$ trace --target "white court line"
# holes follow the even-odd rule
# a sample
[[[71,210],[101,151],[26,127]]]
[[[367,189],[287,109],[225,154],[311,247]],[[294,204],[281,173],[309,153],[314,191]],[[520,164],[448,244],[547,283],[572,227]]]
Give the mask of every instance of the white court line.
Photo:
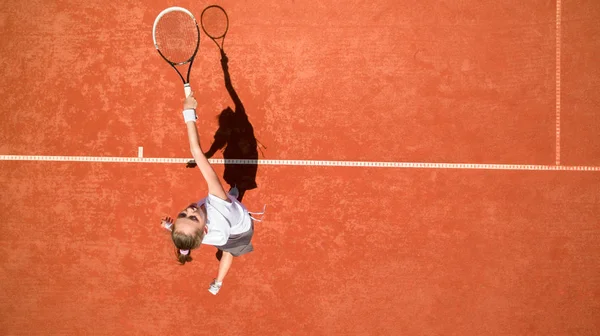
[[[143,147],[139,146],[141,147],[138,147],[138,158],[143,158]]]
[[[561,7],[562,5],[561,0],[557,0],[556,3],[556,142],[555,149],[556,147],[555,159],[556,165],[559,166],[561,161],[561,140],[560,136],[561,98],[561,19]]]
[[[268,165],[291,166],[318,166],[341,167],[362,167],[385,168],[408,168],[431,169],[451,169],[474,170],[517,170],[540,171],[589,171],[600,172],[600,166],[576,166],[542,165],[504,164],[451,163],[415,162],[388,162],[366,161],[329,161],[307,160],[238,160],[210,159],[209,161],[214,164],[249,164]],[[136,163],[157,163],[184,164],[193,159],[190,158],[151,158],[129,157],[104,157],[82,156],[47,156],[25,155],[0,155],[0,161],[57,161],[80,162]]]

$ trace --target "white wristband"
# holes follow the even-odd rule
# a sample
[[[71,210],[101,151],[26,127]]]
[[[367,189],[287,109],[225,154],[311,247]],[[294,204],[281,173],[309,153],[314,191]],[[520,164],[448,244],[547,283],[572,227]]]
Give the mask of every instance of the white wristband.
[[[188,121],[194,121],[194,123],[197,119],[196,114],[194,109],[186,109],[182,111],[184,112],[183,113],[184,120],[187,124]]]

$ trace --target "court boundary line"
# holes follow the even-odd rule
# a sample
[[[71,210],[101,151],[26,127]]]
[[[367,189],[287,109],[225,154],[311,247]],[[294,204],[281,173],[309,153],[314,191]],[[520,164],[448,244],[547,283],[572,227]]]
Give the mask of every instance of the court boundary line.
[[[482,170],[511,170],[515,171],[519,170],[536,171],[589,171],[600,172],[600,166],[572,166],[550,165],[516,164],[498,164],[464,163],[418,162],[352,161],[304,160],[274,160],[262,159],[256,160],[234,159],[208,159],[213,164],[229,164],[277,166],[308,166],[331,167],[360,167],[383,168],[406,168],[429,169]],[[77,156],[53,156],[31,155],[0,155],[0,161],[43,161],[66,162],[89,162],[112,163],[152,163],[175,164],[186,164],[194,160],[190,158],[130,157],[121,157]]]
[[[560,123],[561,119],[561,32],[562,26],[561,28],[562,13],[561,8],[562,4],[562,0],[556,0],[556,89],[556,111],[555,109],[556,116],[556,120],[555,125],[556,129],[555,148],[555,164],[559,167],[561,160],[561,127]]]

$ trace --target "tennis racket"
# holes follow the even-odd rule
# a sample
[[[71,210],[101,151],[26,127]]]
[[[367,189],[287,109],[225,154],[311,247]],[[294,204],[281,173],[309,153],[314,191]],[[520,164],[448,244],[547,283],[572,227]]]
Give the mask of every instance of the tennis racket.
[[[224,40],[228,30],[229,24],[228,16],[223,8],[217,5],[211,5],[204,9],[201,15],[201,25],[203,30],[208,37],[218,46],[221,51],[223,51]],[[216,41],[220,39],[220,43]]]
[[[189,10],[179,7],[170,7],[160,12],[156,18],[153,27],[153,39],[155,47],[162,58],[174,68],[180,77],[184,85],[185,97],[189,96],[192,91],[189,82],[190,74],[193,62],[198,50],[200,42],[200,32],[195,18]],[[187,65],[187,71],[184,76],[178,68]]]

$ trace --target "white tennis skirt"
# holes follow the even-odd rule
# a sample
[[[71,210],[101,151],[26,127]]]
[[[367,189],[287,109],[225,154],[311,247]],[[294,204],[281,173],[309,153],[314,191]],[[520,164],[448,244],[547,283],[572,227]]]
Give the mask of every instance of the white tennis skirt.
[[[231,235],[230,236],[226,244],[221,246],[216,246],[219,250],[231,253],[232,255],[237,257],[248,253],[253,251],[253,246],[251,241],[253,236],[254,230],[254,221],[252,221],[250,229],[244,233]]]

